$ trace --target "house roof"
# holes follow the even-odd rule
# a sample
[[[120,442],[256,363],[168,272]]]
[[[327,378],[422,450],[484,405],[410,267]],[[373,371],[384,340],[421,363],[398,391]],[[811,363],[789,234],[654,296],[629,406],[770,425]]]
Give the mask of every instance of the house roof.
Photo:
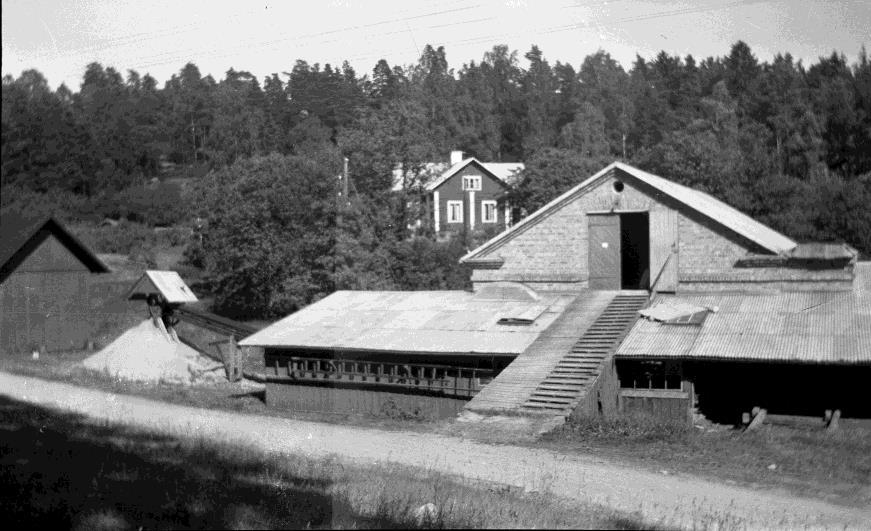
[[[339,291],[242,340],[239,345],[281,348],[307,348],[391,352],[401,352],[405,354],[482,355],[517,355],[524,351],[563,311],[575,295],[541,295],[536,299],[523,295],[506,299],[508,290],[479,294],[463,291]],[[503,318],[509,324],[498,324]]]
[[[660,295],[656,300],[673,304],[681,303],[713,308],[701,325],[677,325],[639,319],[615,353],[619,358],[672,358],[710,360],[791,362],[842,364],[871,364],[871,291],[859,289],[849,292],[802,292],[767,294],[752,294]]]
[[[198,302],[197,298],[176,271],[167,271],[147,270],[131,289],[128,295],[130,299],[145,299],[149,294],[158,293],[169,303],[176,304]]]
[[[52,234],[64,245],[92,272],[104,273],[110,271],[93,253],[76,238],[59,222],[51,216],[29,216],[13,212],[4,212],[0,217],[0,280],[4,279],[9,274],[22,262],[33,249],[28,246],[37,243],[36,238],[44,228]]]
[[[496,179],[506,185],[513,184],[514,177],[518,171],[524,169],[523,163],[484,163],[479,161],[475,158],[467,158],[452,166],[440,176],[436,179],[428,184],[426,188],[429,191],[433,191],[470,164],[474,163],[481,167],[489,173]]]
[[[677,201],[775,254],[782,254],[790,251],[796,247],[796,242],[709,195],[649,173],[620,162],[615,162],[561,195],[506,231],[498,235],[461,258],[461,262],[469,261],[494,249],[538,223],[576,197],[589,189],[616,169],[650,186]]]

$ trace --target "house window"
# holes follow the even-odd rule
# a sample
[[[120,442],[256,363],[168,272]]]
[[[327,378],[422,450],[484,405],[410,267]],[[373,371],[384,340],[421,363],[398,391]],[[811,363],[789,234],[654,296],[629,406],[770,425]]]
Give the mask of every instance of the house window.
[[[470,175],[463,177],[463,191],[481,191],[481,175]]]
[[[463,223],[463,201],[447,201],[447,223]]]
[[[482,201],[481,208],[481,217],[482,223],[496,223],[497,219],[497,202],[494,200],[486,200]]]

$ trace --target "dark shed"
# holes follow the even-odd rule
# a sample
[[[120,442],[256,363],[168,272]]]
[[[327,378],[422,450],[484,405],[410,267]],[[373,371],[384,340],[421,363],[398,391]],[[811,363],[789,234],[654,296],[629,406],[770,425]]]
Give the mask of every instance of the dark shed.
[[[92,275],[109,271],[105,265],[53,217],[34,218],[6,212],[0,218],[0,353],[6,354],[36,350],[55,351],[82,348],[91,337],[92,319],[90,315],[89,287]]]

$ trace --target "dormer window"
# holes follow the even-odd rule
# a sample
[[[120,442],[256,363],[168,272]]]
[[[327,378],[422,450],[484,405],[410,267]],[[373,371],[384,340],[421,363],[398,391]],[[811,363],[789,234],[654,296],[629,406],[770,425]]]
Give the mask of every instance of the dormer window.
[[[465,177],[464,175],[462,185],[464,191],[481,191],[481,175],[470,175]]]

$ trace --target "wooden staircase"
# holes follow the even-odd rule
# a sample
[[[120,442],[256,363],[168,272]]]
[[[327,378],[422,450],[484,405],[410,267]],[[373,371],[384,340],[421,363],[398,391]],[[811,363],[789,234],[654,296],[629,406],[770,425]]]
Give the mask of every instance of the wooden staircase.
[[[637,294],[620,294],[615,296],[602,312],[544,379],[539,384],[522,406],[521,411],[528,413],[567,416],[571,413],[600,373],[603,362],[611,356],[637,319],[637,311],[648,303],[648,296],[645,292]]]

